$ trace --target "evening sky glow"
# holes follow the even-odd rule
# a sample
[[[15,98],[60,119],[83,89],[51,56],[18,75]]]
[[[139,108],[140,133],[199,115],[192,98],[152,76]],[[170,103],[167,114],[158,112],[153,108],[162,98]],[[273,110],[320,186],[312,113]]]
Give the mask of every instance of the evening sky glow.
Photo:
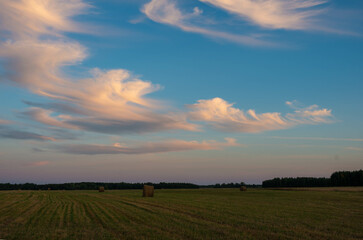
[[[76,0],[16,0],[0,2],[1,63],[0,100],[0,182],[28,182],[45,183],[84,181],[140,182],[153,181],[206,183],[235,182],[259,183],[265,179],[284,176],[328,176],[335,170],[355,170],[363,167],[363,127],[362,123],[363,83],[363,3],[359,0],[344,2],[333,0],[262,0],[209,0],[191,1],[169,0],[108,0],[98,1]]]

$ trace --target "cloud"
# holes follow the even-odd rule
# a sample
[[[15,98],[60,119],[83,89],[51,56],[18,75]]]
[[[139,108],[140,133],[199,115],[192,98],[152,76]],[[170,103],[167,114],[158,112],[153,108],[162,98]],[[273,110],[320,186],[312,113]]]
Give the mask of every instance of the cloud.
[[[363,151],[363,148],[359,147],[346,147],[347,150],[359,151]]]
[[[12,0],[10,1],[0,1],[0,26],[1,30],[6,31],[12,35],[23,38],[26,37],[36,37],[41,34],[54,35],[58,35],[62,32],[78,32],[82,31],[86,28],[71,19],[72,17],[86,12],[86,10],[91,7],[81,0],[64,0],[60,1],[48,0]]]
[[[0,119],[0,125],[7,125],[13,123],[11,121],[3,119]]]
[[[321,13],[323,9],[317,9],[314,7],[320,6],[328,1],[326,0],[257,0],[259,1],[251,0],[198,0],[202,2],[207,3],[237,15],[256,25],[266,28],[273,29],[286,29],[301,30],[314,28],[315,21],[314,23],[313,17]]]
[[[363,142],[363,139],[349,138],[335,138],[317,137],[293,137],[275,136],[270,136],[266,138],[270,138],[278,139],[295,140],[305,140],[322,141],[341,141],[358,142]]]
[[[234,108],[232,104],[220,98],[215,98],[207,100],[200,100],[195,104],[187,106],[191,109],[189,116],[192,120],[205,122],[217,129],[228,132],[243,132],[254,133],[273,130],[286,129],[301,124],[311,124],[328,123],[332,122],[331,118],[332,118],[331,110],[325,109],[320,109],[315,105],[301,109],[297,109],[292,113],[287,114],[284,116],[280,113],[275,112],[269,113],[256,114],[255,110],[250,109],[246,113],[240,109]]]
[[[181,151],[200,150],[217,150],[225,147],[242,146],[235,141],[237,140],[230,138],[226,138],[226,142],[206,141],[199,142],[197,141],[171,140],[164,141],[160,142],[152,142],[142,143],[138,145],[134,146],[128,146],[117,143],[111,146],[105,145],[88,145],[84,144],[76,145],[65,145],[57,146],[58,149],[62,151],[67,153],[78,154],[87,154],[91,155],[104,154],[145,154],[152,153],[175,152]]]
[[[276,44],[265,41],[261,39],[256,36],[250,35],[242,35],[219,31],[209,29],[192,23],[192,20],[199,17],[203,12],[196,6],[191,13],[184,13],[176,6],[175,1],[171,0],[153,0],[143,6],[142,11],[148,18],[156,22],[173,26],[178,28],[184,31],[189,32],[201,34],[213,38],[222,39],[240,44],[256,46],[275,46]]]
[[[69,114],[84,115],[86,114],[86,111],[83,110],[78,107],[72,106],[66,103],[58,102],[39,103],[39,102],[26,101],[24,100],[23,102],[28,105],[34,107],[46,110],[50,110],[53,112],[65,113]]]
[[[103,70],[95,68],[77,75],[85,77],[80,78],[69,76],[69,66],[74,67],[85,59],[88,53],[87,49],[79,43],[64,36],[68,32],[83,32],[88,26],[82,26],[73,20],[75,16],[85,12],[91,7],[81,0],[65,0],[61,1],[43,0],[15,0],[0,2],[0,32],[2,36],[0,44],[0,55],[2,66],[2,77],[41,96],[49,98],[50,102],[46,103],[25,102],[30,107],[21,115],[48,126],[47,131],[52,133],[52,137],[26,131],[2,128],[0,137],[19,139],[30,139],[42,141],[52,141],[60,139],[75,139],[74,131],[88,131],[107,134],[117,134],[155,132],[171,130],[199,131],[200,126],[189,120],[203,121],[221,130],[243,132],[257,132],[287,128],[300,124],[309,124],[326,123],[331,116],[331,110],[321,109],[314,105],[308,108],[300,108],[282,117],[280,113],[270,113],[256,114],[253,109],[245,113],[220,98],[208,100],[199,100],[197,104],[191,105],[192,112],[188,113],[173,110],[162,101],[147,96],[161,89],[159,85],[140,79],[129,71],[124,69]],[[184,13],[178,9],[174,1],[168,0],[153,0],[143,6],[143,12],[153,21],[174,26],[186,31],[249,45],[264,45],[269,44],[253,36],[231,34],[226,32],[215,31],[193,23],[203,15],[203,11],[196,6],[190,13]],[[206,143],[177,142],[188,149],[194,146],[205,147]],[[149,144],[158,149],[166,149],[165,145],[157,145]],[[142,150],[130,148],[129,152]],[[121,149],[112,147],[113,151]],[[179,149],[173,145],[171,149]],[[209,146],[214,145],[208,142]]]
[[[45,150],[38,148],[34,147],[33,149],[32,147],[32,151],[37,152],[45,152]]]
[[[162,102],[146,97],[146,95],[159,90],[160,86],[147,81],[140,80],[125,69],[103,70],[95,68],[86,73],[89,76],[81,79],[68,76],[66,67],[80,64],[87,56],[87,49],[82,45],[63,36],[63,32],[82,32],[82,28],[76,22],[72,21],[72,17],[86,11],[90,6],[79,0],[49,1],[23,0],[1,1],[0,6],[0,31],[10,38],[0,43],[0,57],[2,61],[6,79],[28,89],[34,93],[50,98],[53,102],[44,104],[25,102],[33,107],[23,114],[41,123],[54,127],[83,130],[107,133],[138,132],[148,132],[178,129],[195,131],[198,127],[194,124],[188,123],[184,114],[179,113],[165,112],[168,107]]]
[[[180,129],[190,131],[197,131],[198,127],[196,124],[188,123],[184,114],[176,114],[171,113],[168,115],[161,115],[150,112],[146,119],[132,119],[117,117],[113,116],[112,114],[108,115],[100,116],[95,115],[91,116],[53,115],[56,114],[50,110],[46,110],[41,108],[37,108],[33,107],[27,111],[23,112],[22,115],[38,122],[51,126],[76,130],[82,130],[101,133],[110,134],[135,133],[154,132],[176,129]]]
[[[27,165],[31,166],[42,166],[50,164],[50,162],[48,161],[35,161],[37,162],[32,162]]]
[[[13,40],[8,40],[0,44],[0,56],[3,60],[7,79],[17,83],[22,87],[26,87],[35,93],[46,96],[52,95],[52,92],[63,87],[68,82],[63,79],[60,69],[65,66],[75,64],[81,61],[86,57],[85,48],[78,43],[64,40],[51,40],[53,41],[44,40],[13,38]]]
[[[56,140],[52,137],[50,137],[42,135],[35,133],[24,131],[15,130],[7,129],[0,128],[0,136],[1,138],[5,138],[21,140],[27,140],[46,141],[54,141]]]

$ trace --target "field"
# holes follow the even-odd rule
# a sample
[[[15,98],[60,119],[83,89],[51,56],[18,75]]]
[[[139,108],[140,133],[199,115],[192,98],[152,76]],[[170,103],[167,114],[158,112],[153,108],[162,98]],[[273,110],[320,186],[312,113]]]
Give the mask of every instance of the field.
[[[96,191],[6,191],[0,192],[0,239],[86,239],[209,239],[363,239],[363,192],[355,191],[298,191],[256,190],[250,189],[246,192],[241,192],[237,189],[201,189],[197,190],[156,190],[154,198],[141,198],[142,190],[117,190],[100,193]]]

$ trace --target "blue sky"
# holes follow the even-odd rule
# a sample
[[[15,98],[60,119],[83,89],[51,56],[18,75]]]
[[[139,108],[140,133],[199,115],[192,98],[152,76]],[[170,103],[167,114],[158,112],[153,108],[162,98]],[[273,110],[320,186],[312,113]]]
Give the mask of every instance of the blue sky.
[[[362,43],[363,3],[359,1],[299,1],[267,0],[258,2],[251,0],[212,0],[190,1],[166,0],[138,1],[52,1],[18,0],[0,3],[1,64],[0,101],[0,182],[134,181],[181,181],[198,183],[237,182],[259,183],[266,178],[288,176],[329,176],[333,171],[361,169],[363,164],[362,85],[363,68]]]

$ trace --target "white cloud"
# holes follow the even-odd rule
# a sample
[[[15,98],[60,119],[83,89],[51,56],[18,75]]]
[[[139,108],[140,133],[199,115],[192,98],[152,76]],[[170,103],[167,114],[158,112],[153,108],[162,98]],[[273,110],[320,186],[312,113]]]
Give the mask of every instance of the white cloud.
[[[197,33],[210,37],[219,39],[223,39],[228,41],[246,45],[261,46],[270,46],[277,45],[263,40],[255,36],[251,35],[241,35],[220,31],[212,30],[192,23],[192,19],[199,16],[203,13],[199,8],[195,7],[191,13],[183,13],[176,5],[174,1],[170,0],[152,0],[152,1],[144,5],[142,9],[146,16],[152,20],[156,22],[165,24],[173,26],[179,28],[184,31],[188,32]]]
[[[196,103],[188,107],[192,110],[189,114],[190,118],[197,121],[203,121],[220,130],[228,132],[246,132],[253,133],[273,130],[286,129],[301,124],[309,124],[330,123],[332,115],[331,110],[325,109],[320,109],[315,105],[302,109],[297,109],[292,113],[287,114],[283,117],[281,113],[274,112],[268,113],[256,114],[255,110],[250,109],[246,113],[238,108],[234,108],[232,104],[220,98],[213,98],[215,99],[204,100],[200,100]]]
[[[255,24],[265,28],[276,29],[292,29],[296,30],[309,29],[314,27],[314,21],[313,17],[319,14],[322,10],[313,8],[328,2],[324,0],[249,0],[199,0],[202,2],[209,3],[217,7],[242,17],[247,20]]]

